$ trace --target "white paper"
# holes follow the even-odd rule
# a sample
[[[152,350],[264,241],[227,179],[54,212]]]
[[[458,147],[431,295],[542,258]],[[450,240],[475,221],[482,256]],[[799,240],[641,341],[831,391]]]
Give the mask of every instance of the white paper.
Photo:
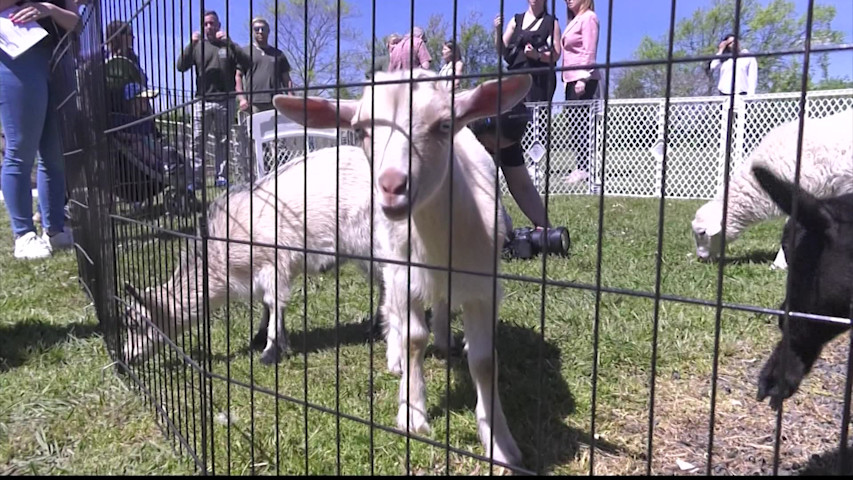
[[[15,24],[8,18],[20,8],[15,6],[8,9],[0,13],[0,48],[8,54],[13,59],[17,57],[35,45],[49,34],[42,28],[35,20],[24,24]]]

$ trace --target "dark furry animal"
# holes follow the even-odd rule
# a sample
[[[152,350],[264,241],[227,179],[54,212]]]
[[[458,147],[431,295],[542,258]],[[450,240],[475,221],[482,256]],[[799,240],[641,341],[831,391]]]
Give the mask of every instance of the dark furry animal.
[[[851,319],[851,301],[853,297],[853,193],[819,200],[788,181],[779,179],[763,167],[754,167],[753,171],[761,186],[784,212],[792,217],[783,230],[782,245],[789,263],[788,274],[790,284],[787,294],[790,311]],[[824,345],[849,328],[846,324],[789,317],[786,333],[784,315],[779,315],[779,326],[784,334],[759,375],[757,400],[761,401],[770,396],[770,406],[775,410],[780,408],[784,400],[794,394],[820,354]],[[792,215],[794,196],[797,196],[797,213]],[[794,237],[790,236],[792,228],[796,228]]]

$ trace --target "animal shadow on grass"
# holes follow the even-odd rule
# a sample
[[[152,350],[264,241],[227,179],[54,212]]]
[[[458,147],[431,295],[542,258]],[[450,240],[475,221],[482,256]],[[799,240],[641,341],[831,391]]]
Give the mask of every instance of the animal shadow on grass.
[[[581,444],[589,444],[590,433],[565,425],[563,418],[575,412],[575,400],[562,376],[560,350],[552,343],[543,339],[535,330],[501,321],[497,328],[498,369],[499,373],[498,382],[500,397],[510,429],[523,454],[525,468],[543,474],[548,473],[553,467],[574,461]],[[446,405],[450,411],[473,411],[476,403],[476,394],[467,365],[467,358],[454,356],[448,361],[455,374],[449,393],[438,405]],[[627,449],[611,443],[598,440],[595,449],[612,454],[627,453]],[[429,416],[434,420],[444,417],[443,407],[437,406],[430,409]],[[462,339],[456,338],[461,345]]]
[[[778,249],[772,251],[760,250],[752,251],[745,255],[734,256],[725,258],[725,264],[728,265],[733,264],[735,265],[751,263],[772,263],[775,259],[778,252]]]
[[[289,345],[288,357],[299,356],[305,353],[315,353],[328,350],[334,350],[338,344],[342,347],[362,344],[368,341],[368,334],[367,330],[368,320],[358,322],[340,323],[337,329],[333,326],[316,328],[311,328],[306,332],[301,329],[301,325],[287,325]],[[257,324],[260,317],[256,315],[251,336],[247,330],[246,336],[231,337],[231,350],[229,355],[218,352],[209,355],[198,342],[194,342],[190,357],[199,361],[210,359],[215,362],[231,361],[238,357],[251,355],[254,350],[261,351],[264,347],[254,348],[250,343],[257,330]],[[180,360],[167,362],[167,367],[173,367],[184,363]],[[290,320],[301,323],[301,319],[295,316],[287,316]],[[294,332],[294,327],[298,329]]]
[[[821,476],[836,475],[843,475],[848,476],[853,474],[853,447],[848,447],[846,454],[846,467],[844,472],[840,472],[841,466],[841,452],[840,448],[821,454],[816,454],[812,455],[809,461],[803,468],[796,472],[796,476],[808,476],[817,475]]]
[[[0,325],[0,372],[5,372],[22,365],[31,357],[39,354],[67,340],[69,336],[81,339],[89,338],[99,332],[99,327],[94,324],[84,324],[78,323],[59,325],[48,324],[42,321],[24,321],[11,325]]]

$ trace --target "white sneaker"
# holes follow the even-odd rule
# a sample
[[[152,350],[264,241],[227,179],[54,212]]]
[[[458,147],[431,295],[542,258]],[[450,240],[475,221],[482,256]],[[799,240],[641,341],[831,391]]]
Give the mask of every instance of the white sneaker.
[[[37,236],[35,232],[29,232],[15,240],[15,244],[14,257],[18,259],[37,259],[46,258],[51,256],[51,246],[41,238]]]
[[[71,230],[65,227],[63,231],[53,236],[49,236],[46,231],[42,236],[42,240],[47,244],[51,251],[56,250],[69,249],[73,247],[74,242]]]

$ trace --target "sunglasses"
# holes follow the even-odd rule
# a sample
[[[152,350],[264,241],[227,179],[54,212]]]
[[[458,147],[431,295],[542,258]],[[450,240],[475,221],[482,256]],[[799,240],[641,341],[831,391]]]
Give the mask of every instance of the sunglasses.
[[[253,27],[253,30],[257,32],[264,32],[268,30],[268,27],[264,26],[256,26],[258,27]]]

